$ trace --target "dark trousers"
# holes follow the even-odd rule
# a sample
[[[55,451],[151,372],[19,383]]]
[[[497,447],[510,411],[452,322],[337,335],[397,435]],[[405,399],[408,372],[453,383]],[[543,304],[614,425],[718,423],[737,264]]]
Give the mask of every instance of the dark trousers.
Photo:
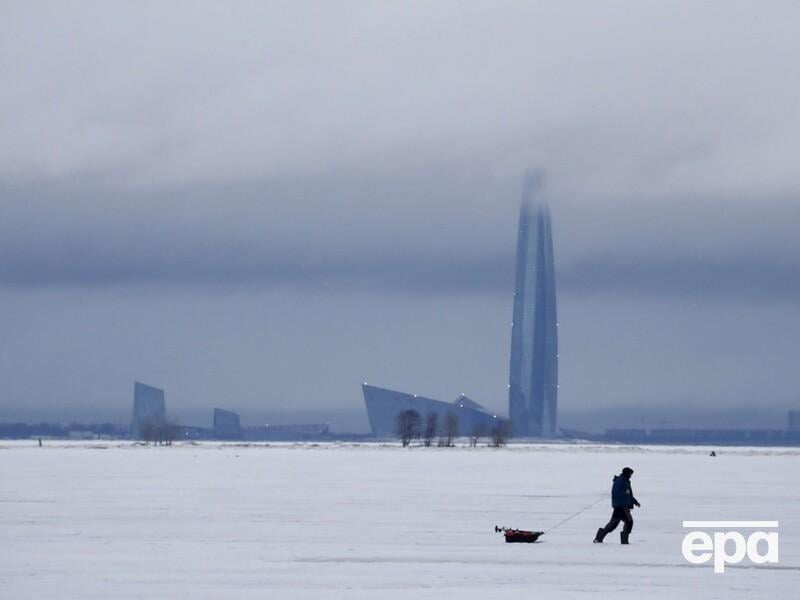
[[[630,509],[626,508],[614,508],[611,519],[609,521],[603,529],[605,535],[615,530],[620,522],[621,520],[624,524],[622,533],[628,534],[632,531],[633,525],[633,520]]]

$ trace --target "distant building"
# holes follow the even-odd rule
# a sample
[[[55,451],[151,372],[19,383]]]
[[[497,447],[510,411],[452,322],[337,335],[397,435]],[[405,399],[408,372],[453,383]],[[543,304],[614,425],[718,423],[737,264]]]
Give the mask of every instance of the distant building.
[[[756,429],[703,429],[681,428],[657,428],[649,429],[633,428],[631,429],[606,429],[604,434],[591,433],[565,429],[561,432],[573,439],[607,443],[670,445],[726,445],[730,446],[753,445],[763,446],[800,445],[800,431]]]
[[[215,438],[213,429],[194,426],[177,426],[177,432],[176,439],[183,440],[207,440]]]
[[[793,410],[788,412],[788,430],[794,432],[800,432],[800,410]]]
[[[135,382],[134,387],[134,397],[133,414],[131,426],[131,434],[134,439],[138,439],[142,437],[142,428],[150,424],[155,424],[160,425],[166,422],[165,396],[164,390],[147,385],[139,382]]]
[[[267,425],[252,427],[247,427],[242,430],[244,439],[251,441],[318,441],[330,439],[330,433],[329,426],[326,422],[325,424],[309,424]]]
[[[554,437],[557,432],[558,352],[558,332],[553,244],[549,211],[545,204],[535,203],[532,198],[540,184],[539,177],[530,174],[526,180],[520,212],[516,262],[516,275],[511,341],[509,385],[509,414],[513,436],[518,437]]]
[[[447,414],[454,414],[458,419],[459,435],[470,435],[477,430],[482,430],[487,436],[498,422],[497,416],[489,412],[483,407],[464,395],[459,396],[454,402],[450,403],[369,385],[365,383],[362,388],[372,434],[377,437],[396,437],[396,421],[399,414],[406,410],[415,410],[424,421],[428,414],[437,413],[440,427],[444,424]]]
[[[215,407],[213,415],[213,423],[214,435],[217,439],[230,440],[242,439],[242,429],[240,423],[240,417],[237,413]]]
[[[91,431],[85,430],[68,430],[68,438],[71,440],[93,440],[98,439],[99,436],[95,433]]]

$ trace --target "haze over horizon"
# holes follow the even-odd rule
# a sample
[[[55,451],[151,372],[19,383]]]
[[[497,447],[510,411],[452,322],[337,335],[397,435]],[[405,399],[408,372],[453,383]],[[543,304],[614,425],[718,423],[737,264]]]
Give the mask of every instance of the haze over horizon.
[[[794,67],[800,54],[796,31],[800,5],[781,1],[764,6],[738,2],[646,4],[458,2],[336,5],[319,2],[75,4],[7,2],[0,9],[0,406],[0,420],[127,420],[134,379],[165,388],[169,411],[191,423],[217,406],[239,411],[246,423],[274,416],[350,414],[341,421],[358,427],[362,381],[448,401],[462,393],[505,415],[516,224],[524,171],[535,166],[548,173],[542,193],[552,211],[560,326],[560,414],[609,416],[609,420],[677,420],[683,409],[734,426],[762,417],[772,423],[800,402],[796,347],[800,334],[800,82]]]

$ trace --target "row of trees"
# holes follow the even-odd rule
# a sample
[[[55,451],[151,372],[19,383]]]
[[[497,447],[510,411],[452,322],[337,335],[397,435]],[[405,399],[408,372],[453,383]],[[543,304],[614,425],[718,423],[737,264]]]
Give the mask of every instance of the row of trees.
[[[165,445],[170,446],[177,437],[180,429],[177,423],[164,419],[146,419],[139,424],[138,438],[146,442],[152,442],[158,445]]]
[[[438,438],[436,445],[440,447],[452,447],[459,434],[459,421],[456,414],[449,412],[444,415],[443,423],[439,423],[439,413],[432,412],[426,415],[424,422],[421,415],[415,410],[409,409],[400,412],[396,417],[396,432],[402,443],[403,447],[409,446],[413,440],[420,440],[424,446],[431,447]],[[490,446],[495,447],[505,446],[510,433],[509,421],[498,419],[495,425],[490,430],[482,424],[476,424],[470,433],[470,446],[476,447],[482,437],[490,436]]]

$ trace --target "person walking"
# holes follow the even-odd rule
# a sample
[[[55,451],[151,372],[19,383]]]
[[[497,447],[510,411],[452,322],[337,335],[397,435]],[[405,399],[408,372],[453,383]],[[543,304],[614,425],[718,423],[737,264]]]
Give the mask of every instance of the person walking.
[[[632,468],[624,467],[620,475],[614,476],[611,494],[613,512],[610,520],[604,527],[597,530],[594,543],[602,543],[606,535],[616,529],[620,522],[625,523],[620,536],[622,544],[628,544],[633,525],[633,520],[631,512],[634,506],[640,507],[641,505],[633,494],[630,480],[634,472]]]

